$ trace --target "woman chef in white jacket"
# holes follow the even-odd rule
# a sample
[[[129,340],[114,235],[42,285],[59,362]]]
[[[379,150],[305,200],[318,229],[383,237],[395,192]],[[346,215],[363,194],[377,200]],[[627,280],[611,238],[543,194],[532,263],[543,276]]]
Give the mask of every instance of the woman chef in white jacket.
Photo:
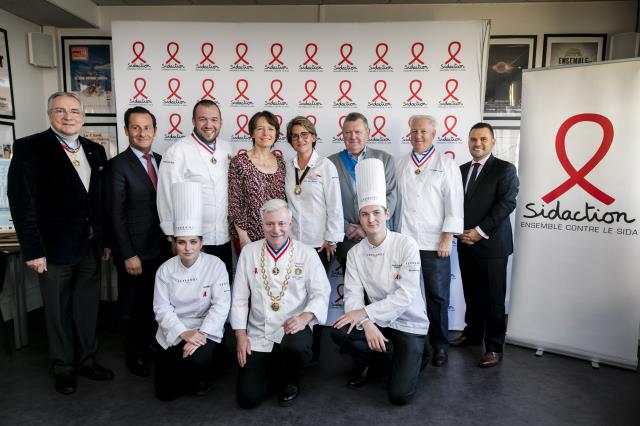
[[[202,200],[200,194],[200,184],[196,182],[180,182],[172,186],[174,209],[174,244],[177,255],[166,262],[157,270],[153,306],[158,327],[156,338],[163,350],[158,356],[156,365],[155,386],[156,397],[161,400],[172,400],[186,393],[204,394],[210,386],[213,369],[214,354],[223,336],[224,324],[230,309],[230,288],[227,271],[223,262],[216,257],[202,252]]]

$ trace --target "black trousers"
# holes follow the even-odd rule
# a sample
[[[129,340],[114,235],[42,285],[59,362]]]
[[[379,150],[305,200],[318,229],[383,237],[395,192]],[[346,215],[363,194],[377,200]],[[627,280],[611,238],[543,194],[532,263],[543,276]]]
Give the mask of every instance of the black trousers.
[[[479,342],[484,338],[486,351],[497,352],[502,352],[505,338],[506,328],[505,302],[506,292],[506,272],[508,257],[486,258],[479,258],[475,256],[468,250],[459,250],[459,261],[466,305],[465,319],[466,325],[463,334],[472,341]]]
[[[313,327],[313,334],[312,353],[313,351],[312,361],[318,361],[320,356],[321,342],[322,334],[324,326],[317,324]],[[326,273],[328,273],[331,261],[332,260],[327,260],[326,251],[318,252],[317,251],[319,247],[316,247],[315,250],[319,257],[324,268]]]
[[[91,362],[98,349],[98,344],[96,336],[96,327],[99,304],[99,260],[96,249],[92,241],[88,246],[86,252],[79,262],[75,264],[65,265],[47,263],[47,271],[39,275],[40,288],[44,306],[46,326],[49,344],[49,354],[53,367],[54,373],[71,370],[86,363]]]
[[[290,335],[285,335],[280,344],[274,344],[273,350],[269,353],[253,351],[251,355],[247,356],[247,363],[239,371],[237,387],[237,396],[239,405],[243,408],[252,408],[258,405],[274,391],[289,383],[298,383],[302,373],[302,369],[310,362],[312,355],[312,333],[308,326],[303,331]]]
[[[155,275],[160,265],[169,258],[170,251],[169,250],[156,258],[142,261],[142,274],[134,276],[128,273],[123,262],[119,261],[115,262],[118,275],[119,331],[124,348],[126,361],[129,363],[139,358],[147,360],[150,358],[150,347],[155,343],[155,324],[153,308],[153,299],[155,279]]]
[[[450,296],[451,266],[449,257],[439,257],[437,251],[432,251],[420,250],[421,266],[424,284],[427,314],[430,323],[428,332],[429,340],[435,350],[441,349],[448,350],[448,311]]]
[[[213,246],[215,245],[207,245],[203,246],[203,251],[208,254],[213,255],[217,257],[224,263],[228,273],[230,286],[233,283],[232,278],[233,267],[232,262],[232,250],[231,241],[221,245]]]
[[[194,390],[201,380],[211,380],[214,370],[214,356],[219,344],[208,339],[206,344],[200,347],[191,355],[183,359],[182,352],[185,342],[183,341],[160,352],[157,356],[155,368],[155,392],[158,399],[165,401],[173,400],[181,396]]]
[[[391,402],[397,405],[405,405],[412,399],[415,394],[419,378],[420,368],[425,344],[426,336],[408,333],[389,328],[377,327],[389,341],[386,348],[387,352],[383,353],[372,351],[369,347],[363,330],[353,329],[351,333],[347,334],[348,326],[332,331],[332,337],[335,343],[344,348],[351,354],[358,368],[363,368],[372,364],[376,358],[385,357],[390,361],[390,369],[388,391]]]

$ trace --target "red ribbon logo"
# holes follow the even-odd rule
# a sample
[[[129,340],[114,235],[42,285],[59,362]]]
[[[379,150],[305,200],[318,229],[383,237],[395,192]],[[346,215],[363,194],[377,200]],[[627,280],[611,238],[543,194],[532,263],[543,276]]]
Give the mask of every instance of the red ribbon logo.
[[[143,63],[147,63],[142,57],[142,53],[143,53],[145,49],[145,44],[141,41],[137,41],[132,44],[132,50],[135,56],[131,62],[131,64],[133,64],[137,61],[139,60]],[[136,48],[139,47],[139,49]]]
[[[345,284],[341,283],[336,286],[336,293],[338,297],[337,298],[334,302],[334,304],[338,304],[340,302],[344,299],[344,285]]]
[[[336,137],[341,137],[343,134],[343,126],[346,115],[342,115],[341,117],[340,115],[338,122],[340,131],[337,133]]]
[[[341,94],[341,95],[337,100],[336,102],[340,102],[343,99],[345,99],[351,102],[352,102],[352,99],[348,95],[352,87],[352,84],[350,80],[341,80],[339,84],[339,90]],[[347,86],[346,90],[344,89],[343,88],[343,84]]]
[[[174,97],[178,99],[182,99],[182,97],[177,93],[180,87],[181,83],[179,79],[177,78],[170,78],[168,81],[168,86],[170,93],[166,100],[168,100]],[[175,88],[173,87],[175,84]]]
[[[167,44],[166,48],[167,54],[168,52],[169,57],[165,63],[167,65],[172,61],[177,64],[181,64],[181,62],[177,59],[177,55],[179,51],[180,48],[178,43],[172,41]]]
[[[448,155],[453,159],[455,160],[456,156],[455,152],[453,151],[448,150],[443,153],[447,155]]]
[[[411,116],[408,120],[408,123],[409,131],[405,136],[406,138],[410,138],[411,134]]]
[[[304,85],[304,89],[308,96],[304,97],[303,102],[309,99],[311,99],[315,101],[319,101],[318,100],[314,95],[315,92],[317,88],[317,82],[314,80],[307,80]],[[312,85],[312,88],[308,87]]]
[[[306,116],[306,117],[315,127],[317,123],[317,117],[314,115],[310,115]]]
[[[448,46],[448,52],[450,56],[445,62],[445,64],[449,64],[452,61],[456,62],[457,64],[461,64],[460,60],[457,59],[457,55],[461,50],[461,43],[457,41],[452,41]],[[457,48],[454,53],[452,50],[453,46],[454,46],[458,47]]]
[[[422,65],[424,65],[423,61],[420,57],[424,51],[425,49],[424,43],[420,42],[414,42],[411,47],[411,51],[413,59],[409,62],[409,66],[417,62]],[[419,51],[417,53],[416,51],[419,47]]]
[[[246,43],[242,42],[236,45],[235,50],[237,55],[237,59],[234,63],[234,65],[238,65],[241,61],[242,62],[247,65],[249,65],[249,63],[245,58],[245,57],[248,52],[248,46]]]
[[[371,134],[371,137],[375,137],[376,135],[380,134],[381,136],[386,138],[388,136],[381,130],[383,130],[386,123],[386,118],[383,116],[376,116],[373,121],[374,130],[375,130],[373,134]],[[380,125],[377,123],[381,122],[381,124]]]
[[[248,88],[248,81],[245,79],[239,79],[236,83],[236,88],[238,92],[238,94],[234,99],[234,100],[238,100],[243,99],[249,101],[249,99],[245,94]],[[243,88],[240,87],[243,86]]]
[[[180,125],[182,120],[181,116],[177,113],[174,113],[169,116],[169,120],[171,127],[170,131],[169,129],[168,135],[170,135],[175,132],[180,133],[178,134],[183,135],[183,133],[179,130],[178,126]]]
[[[272,93],[272,96],[267,100],[272,100],[277,99],[283,101],[285,100],[280,95],[283,85],[282,81],[278,79],[273,79],[270,84],[270,88]]]
[[[375,102],[376,100],[380,99],[386,102],[388,101],[386,97],[384,97],[384,92],[385,92],[387,88],[387,84],[385,80],[377,80],[374,84],[374,90],[376,94],[376,95],[372,100],[371,102]],[[382,86],[382,89],[379,89],[379,86]]]
[[[211,79],[204,79],[202,82],[202,87],[204,94],[200,99],[202,100],[206,98],[208,98],[214,101],[215,101],[215,97],[212,94],[215,84],[213,80]]]
[[[318,48],[317,44],[313,43],[308,43],[305,47],[305,53],[307,57],[307,59],[304,63],[303,65],[309,65],[309,63],[312,63],[316,65],[320,65],[314,60],[316,53],[317,55]],[[313,49],[313,53],[309,53],[311,49]]]
[[[384,43],[380,43],[376,45],[376,55],[378,59],[372,64],[377,66],[380,62],[386,65],[390,64],[384,59],[389,49],[388,44]],[[380,51],[383,50],[382,54]]]
[[[407,98],[406,102],[410,102],[414,99],[421,102],[424,100],[419,96],[419,94],[423,86],[422,80],[418,80],[416,79],[409,82],[409,90],[411,94],[412,95],[408,98]],[[418,86],[416,87],[413,86]]]
[[[353,45],[349,43],[345,43],[340,46],[340,55],[343,59],[337,64],[342,66],[345,62],[349,65],[354,65],[352,61],[349,59],[353,51]],[[345,53],[346,48],[348,48],[348,53]]]
[[[282,129],[283,117],[281,115],[277,114],[275,114],[275,116],[279,124],[280,129]],[[282,131],[279,131],[279,137],[283,136],[283,135]]]
[[[441,136],[441,137],[445,137],[446,135],[450,134],[455,137],[459,136],[454,132],[454,129],[457,123],[457,117],[452,115],[450,115],[444,118],[444,125],[446,129],[446,130]],[[449,121],[453,121],[452,125]]]
[[[585,179],[586,175],[590,173],[605,156],[613,143],[614,131],[611,121],[606,117],[602,115],[590,113],[584,113],[570,117],[562,123],[556,135],[555,144],[556,153],[562,166],[569,176],[568,180],[541,198],[545,203],[549,203],[562,195],[576,184],[592,196],[604,204],[609,205],[613,203],[615,199],[599,189]],[[580,122],[592,122],[597,124],[603,129],[603,139],[598,149],[592,158],[577,171],[569,160],[566,151],[566,136],[571,127]]]
[[[213,44],[209,42],[206,42],[201,44],[201,52],[203,56],[203,59],[198,64],[202,65],[206,62],[208,62],[213,65],[216,63],[212,60],[211,56],[214,50],[214,48]],[[208,52],[205,51],[205,47],[207,51],[208,49]]]
[[[282,65],[284,65],[284,63],[279,59],[283,51],[283,45],[279,43],[276,43],[272,44],[270,49],[272,57],[272,60],[267,64],[272,65],[277,62],[278,63]],[[277,54],[276,50],[278,50]]]
[[[250,137],[249,131],[248,133],[247,126],[249,121],[249,117],[245,114],[239,114],[236,118],[236,122],[238,127],[238,131],[233,135],[238,136],[241,134],[245,134]]]
[[[447,92],[447,96],[443,98],[443,102],[449,99],[452,99],[459,102],[459,98],[454,95],[454,94],[458,88],[459,84],[457,80],[455,79],[448,79],[445,84],[445,91]],[[453,89],[450,88],[450,84],[453,84]]]
[[[136,91],[133,98],[136,99],[141,96],[145,99],[149,99],[148,98],[143,92],[146,87],[147,83],[145,79],[140,77],[141,78],[136,78],[134,81],[134,87]],[[141,87],[138,86],[141,85]]]

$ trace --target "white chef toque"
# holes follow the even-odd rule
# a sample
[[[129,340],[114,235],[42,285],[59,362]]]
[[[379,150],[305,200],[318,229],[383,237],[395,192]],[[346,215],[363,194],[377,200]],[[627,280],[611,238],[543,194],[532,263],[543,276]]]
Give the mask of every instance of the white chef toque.
[[[386,208],[386,184],[384,166],[381,160],[374,158],[370,158],[358,162],[355,167],[357,199],[358,203],[358,209],[371,205],[379,205]]]
[[[203,206],[200,182],[176,182],[171,187],[174,216],[174,236],[203,236]]]

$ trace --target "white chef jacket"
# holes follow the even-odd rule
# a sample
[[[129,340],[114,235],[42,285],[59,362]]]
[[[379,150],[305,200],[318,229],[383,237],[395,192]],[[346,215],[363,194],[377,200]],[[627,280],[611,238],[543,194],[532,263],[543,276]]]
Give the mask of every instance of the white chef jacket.
[[[275,343],[280,343],[284,335],[283,323],[291,317],[308,311],[315,315],[309,326],[326,321],[331,288],[324,269],[318,256],[314,249],[293,239],[288,249],[277,262],[280,274],[274,275],[271,271],[276,263],[267,251],[265,254],[265,268],[271,287],[271,292],[275,297],[279,294],[285,278],[288,260],[293,248],[292,269],[289,284],[283,297],[280,301],[280,308],[277,312],[271,309],[271,300],[265,291],[260,265],[260,256],[266,239],[262,239],[246,245],[242,250],[238,262],[233,287],[230,321],[233,330],[246,330],[253,351],[264,352],[271,352]]]
[[[437,250],[443,233],[448,232],[455,234],[462,234],[464,225],[464,194],[460,169],[452,159],[435,150],[432,157],[421,167],[421,174],[415,174],[416,167],[411,158],[411,153],[403,156],[396,162],[396,173],[399,197],[399,207],[396,211],[397,222],[395,228],[398,232],[413,237],[417,242],[420,250],[426,250],[433,251]]]
[[[344,221],[339,179],[336,167],[331,161],[321,156],[314,150],[308,164],[310,169],[301,184],[302,192],[299,196],[295,194],[295,171],[297,167],[300,178],[305,170],[298,167],[297,155],[286,163],[285,191],[292,214],[292,237],[312,247],[320,247],[325,241],[340,242],[344,239]]]
[[[391,328],[401,331],[421,335],[427,335],[429,325],[425,301],[420,288],[420,275],[421,267],[419,251],[416,242],[410,237],[388,230],[384,241],[376,248],[365,238],[348,252],[346,274],[344,280],[344,307],[346,312],[364,308],[369,318],[378,326]],[[371,304],[365,306],[365,292]]]
[[[166,235],[173,235],[174,218],[171,191],[172,184],[176,182],[192,181],[201,183],[203,200],[203,239],[205,245],[221,245],[230,241],[228,217],[228,169],[232,151],[229,143],[219,138],[216,142],[216,165],[211,162],[212,155],[195,141],[192,135],[173,145],[164,153],[159,170],[157,194],[157,205],[161,228]]]
[[[175,256],[161,265],[156,274],[153,307],[158,325],[156,336],[158,343],[165,349],[181,342],[180,334],[184,332],[197,329],[208,334],[208,338],[216,342],[220,342],[223,336],[224,325],[230,309],[231,296],[228,275],[224,263],[217,257],[201,252],[193,265],[188,268],[183,265],[179,256]]]

